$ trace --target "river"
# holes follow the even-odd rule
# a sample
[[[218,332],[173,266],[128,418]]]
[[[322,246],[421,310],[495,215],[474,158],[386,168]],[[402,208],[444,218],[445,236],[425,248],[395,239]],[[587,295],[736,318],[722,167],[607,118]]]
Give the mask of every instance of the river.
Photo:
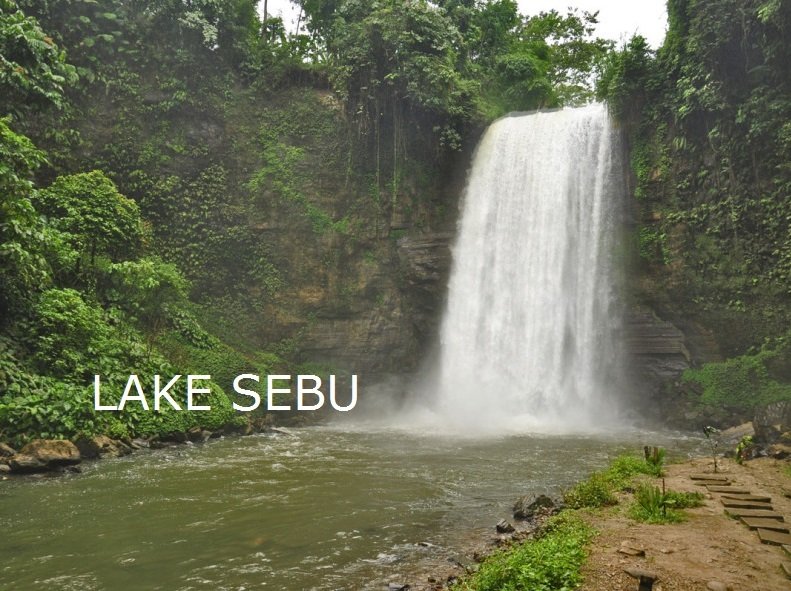
[[[84,464],[83,473],[56,477],[30,477],[0,481],[0,588],[11,590],[162,590],[166,591],[272,589],[282,590],[381,589],[390,581],[404,579],[425,561],[444,562],[461,552],[472,537],[492,537],[495,522],[510,515],[511,504],[519,494],[547,492],[554,495],[621,452],[638,453],[644,444],[664,445],[671,455],[684,456],[699,448],[700,440],[679,435],[640,432],[589,436],[507,436],[482,439],[423,435],[398,430],[315,427],[293,430],[290,435],[261,435],[137,453],[127,457]]]

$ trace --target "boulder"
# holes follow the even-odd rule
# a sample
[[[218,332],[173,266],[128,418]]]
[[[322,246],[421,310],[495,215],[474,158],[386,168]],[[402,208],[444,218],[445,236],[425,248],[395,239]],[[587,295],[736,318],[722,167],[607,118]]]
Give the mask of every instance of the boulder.
[[[97,442],[98,437],[90,437],[82,436],[77,439],[74,442],[80,453],[83,459],[97,459],[100,455],[101,447]]]
[[[13,448],[6,444],[0,442],[0,458],[5,457],[10,457],[16,454],[16,452]]]
[[[184,443],[188,442],[187,434],[183,432],[179,431],[161,435],[160,439],[165,442]]]
[[[654,572],[640,568],[633,568],[635,567],[623,569],[625,573],[639,581],[638,591],[651,591],[655,582],[659,579],[658,574]]]
[[[132,448],[121,441],[114,440],[104,435],[99,435],[92,437],[81,437],[75,443],[83,457],[87,459],[106,458],[114,458],[127,455],[132,452]]]
[[[202,436],[202,429],[196,426],[191,428],[190,428],[186,434],[188,441],[195,443],[203,441]]]
[[[755,436],[755,430],[751,421],[740,425],[723,430],[720,434],[719,437],[720,444],[724,447],[734,447],[745,437],[751,437]]]
[[[753,421],[756,442],[760,444],[769,444],[777,442],[784,433],[791,430],[791,401],[781,401],[772,403],[757,409]]]
[[[514,505],[513,510],[513,514],[514,518],[524,520],[533,518],[538,512],[547,513],[551,513],[555,508],[555,502],[549,497],[543,494],[538,496],[532,495],[527,495],[518,499]]]
[[[767,455],[775,459],[782,460],[786,459],[791,457],[791,446],[783,443],[777,443],[770,445],[766,451]]]
[[[44,472],[48,470],[47,466],[35,457],[23,454],[17,454],[9,460],[8,466],[12,472],[23,473],[27,473]]]
[[[0,475],[3,475],[8,473],[12,471],[11,470],[10,466],[4,463],[0,463]]]
[[[253,434],[255,430],[253,425],[249,420],[241,424],[234,423],[230,423],[226,424],[223,428],[223,433],[227,435],[237,435],[248,436]]]
[[[73,442],[64,440],[33,440],[22,448],[15,458],[22,456],[26,456],[35,459],[49,469],[59,466],[73,465],[81,462],[81,456],[79,450]]]
[[[496,530],[498,533],[505,534],[514,532],[515,530],[514,526],[504,519],[501,519],[496,525]]]

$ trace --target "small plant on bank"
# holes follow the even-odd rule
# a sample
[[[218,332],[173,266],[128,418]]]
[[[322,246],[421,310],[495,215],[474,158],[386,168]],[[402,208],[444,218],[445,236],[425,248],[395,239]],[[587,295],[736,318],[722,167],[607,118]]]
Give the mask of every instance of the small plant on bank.
[[[703,433],[709,444],[713,460],[714,468],[714,473],[718,473],[717,454],[719,443],[719,438],[720,430],[711,426],[705,426],[703,429]]]
[[[735,458],[737,463],[741,464],[752,457],[756,446],[753,437],[748,435],[741,438],[741,439],[737,445],[735,452]]]
[[[640,484],[635,493],[635,501],[630,510],[630,516],[637,521],[654,524],[678,523],[684,520],[685,516],[679,509],[702,506],[704,496],[700,493],[685,493],[665,490],[663,481],[662,489],[650,484]]]
[[[651,471],[651,475],[658,477],[662,476],[666,453],[665,449],[660,447],[653,447],[645,446],[644,449],[645,460]]]

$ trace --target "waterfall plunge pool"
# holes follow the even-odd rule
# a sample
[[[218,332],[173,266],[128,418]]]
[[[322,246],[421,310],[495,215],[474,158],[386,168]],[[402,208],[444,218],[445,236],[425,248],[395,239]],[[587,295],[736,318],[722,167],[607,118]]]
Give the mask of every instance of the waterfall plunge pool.
[[[432,561],[439,565],[460,554],[472,538],[492,538],[497,520],[510,517],[512,502],[522,494],[547,492],[554,495],[621,453],[639,453],[645,444],[666,446],[671,456],[685,456],[700,450],[700,439],[677,434],[640,432],[583,436],[528,435],[485,438],[440,437],[399,430],[317,427],[294,430],[292,436],[261,435],[139,453],[128,457],[85,464],[83,474],[52,478],[20,478],[0,482],[0,580],[3,588],[31,590],[161,590],[166,591],[270,589],[285,590],[383,589],[389,581],[408,580],[418,567]]]

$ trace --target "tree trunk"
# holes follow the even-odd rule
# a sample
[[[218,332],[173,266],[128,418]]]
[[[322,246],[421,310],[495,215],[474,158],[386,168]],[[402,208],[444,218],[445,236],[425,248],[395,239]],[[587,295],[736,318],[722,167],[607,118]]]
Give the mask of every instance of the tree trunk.
[[[262,22],[263,34],[264,42],[268,41],[267,23],[268,17],[268,0],[264,0],[263,23]]]

